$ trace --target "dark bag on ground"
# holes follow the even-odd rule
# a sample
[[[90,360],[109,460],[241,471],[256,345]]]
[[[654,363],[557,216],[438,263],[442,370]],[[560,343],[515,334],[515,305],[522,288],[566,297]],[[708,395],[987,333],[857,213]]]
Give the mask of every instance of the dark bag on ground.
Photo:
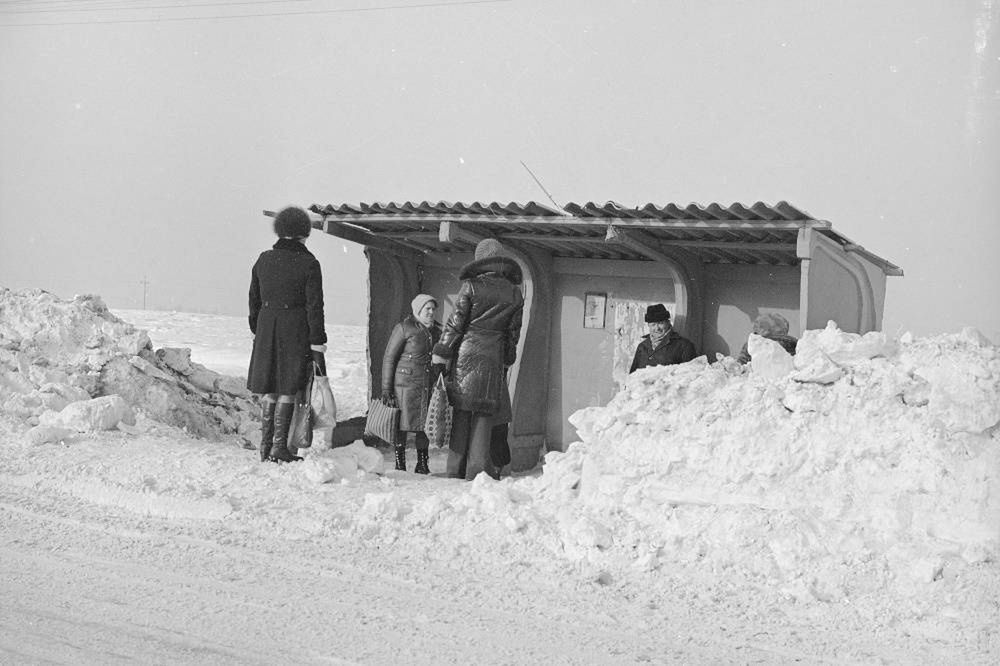
[[[399,430],[400,418],[400,409],[386,405],[379,399],[375,399],[370,402],[365,428],[365,434],[377,437],[387,443],[392,444],[395,439],[395,433]]]
[[[445,447],[449,445],[452,426],[453,409],[448,398],[446,383],[443,374],[440,374],[432,391],[424,425],[424,431],[430,443],[439,447]]]

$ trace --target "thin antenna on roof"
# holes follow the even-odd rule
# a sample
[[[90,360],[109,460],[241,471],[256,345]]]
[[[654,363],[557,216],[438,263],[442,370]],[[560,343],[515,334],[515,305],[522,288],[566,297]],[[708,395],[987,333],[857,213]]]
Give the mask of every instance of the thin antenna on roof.
[[[527,171],[553,204],[557,208],[561,209],[561,207],[555,200],[544,186],[527,165],[522,161],[520,161],[521,164]]]

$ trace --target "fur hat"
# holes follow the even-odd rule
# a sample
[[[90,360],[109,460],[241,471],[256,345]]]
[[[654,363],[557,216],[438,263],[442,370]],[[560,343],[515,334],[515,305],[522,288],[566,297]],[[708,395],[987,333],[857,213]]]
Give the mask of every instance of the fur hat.
[[[304,238],[309,236],[312,228],[311,222],[308,214],[302,208],[291,206],[285,208],[278,212],[274,219],[273,225],[274,231],[279,237],[288,238]]]
[[[428,302],[434,302],[437,306],[437,299],[427,294],[419,294],[411,301],[411,310],[415,318],[418,317],[421,310]]]
[[[663,304],[655,304],[647,307],[644,321],[648,323],[670,321],[670,315]]]
[[[753,327],[754,333],[764,336],[768,336],[787,335],[789,330],[789,323],[785,317],[777,313],[766,313],[760,315],[755,319]]]
[[[477,245],[475,251],[475,260],[480,260],[498,256],[505,256],[505,248],[499,241],[493,238],[487,238],[480,241]]]

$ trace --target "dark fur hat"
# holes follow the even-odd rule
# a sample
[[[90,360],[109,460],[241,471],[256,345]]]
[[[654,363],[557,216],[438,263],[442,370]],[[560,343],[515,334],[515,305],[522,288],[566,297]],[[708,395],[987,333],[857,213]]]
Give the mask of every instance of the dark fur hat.
[[[285,208],[278,212],[274,219],[274,231],[279,237],[294,238],[304,238],[309,236],[312,227],[309,216],[302,208],[291,206]]]
[[[647,307],[645,317],[645,322],[649,323],[656,322],[670,321],[670,315],[663,304],[655,304]]]

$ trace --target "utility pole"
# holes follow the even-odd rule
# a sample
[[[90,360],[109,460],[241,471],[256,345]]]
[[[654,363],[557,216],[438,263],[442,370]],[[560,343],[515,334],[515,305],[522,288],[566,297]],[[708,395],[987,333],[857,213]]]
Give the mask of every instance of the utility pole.
[[[143,279],[140,283],[143,287],[143,304],[142,306],[144,311],[146,308],[146,303],[147,289],[149,282],[146,276],[144,275]]]

